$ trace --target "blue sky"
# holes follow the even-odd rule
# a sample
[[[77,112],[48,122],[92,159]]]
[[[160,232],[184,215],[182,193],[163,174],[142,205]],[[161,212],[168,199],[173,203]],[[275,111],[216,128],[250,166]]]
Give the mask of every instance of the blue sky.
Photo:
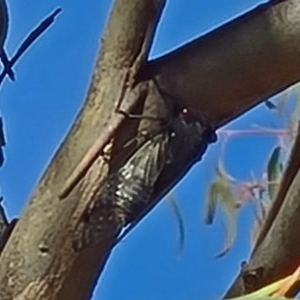
[[[14,84],[6,80],[1,91],[1,113],[4,120],[7,143],[5,150],[5,164],[0,171],[1,189],[9,216],[13,217],[20,213],[59,144],[63,139],[82,104],[89,84],[101,35],[112,1],[81,0],[60,2],[56,0],[41,1],[31,0],[16,0],[9,2],[10,26],[6,49],[11,56],[25,36],[39,23],[42,18],[60,6],[64,10],[55,23],[30,49],[15,66],[17,80]],[[178,253],[178,231],[177,224],[169,205],[163,202],[115,249],[98,284],[93,299],[116,300],[114,299],[175,300],[217,299],[223,293],[249,252],[249,226],[254,217],[244,208],[238,218],[238,241],[228,255],[221,259],[216,259],[215,255],[221,249],[224,238],[224,219],[221,212],[212,228],[203,225],[204,199],[209,182],[213,177],[215,164],[220,154],[218,144],[210,148],[202,162],[193,168],[187,177],[179,184],[174,193],[184,219],[186,237],[183,250]],[[257,5],[259,1],[251,0],[234,0],[225,2],[221,0],[169,0],[163,15],[151,54],[152,58],[158,56],[212,29]],[[229,143],[225,153],[225,163],[231,174],[242,180],[249,178],[250,170],[259,175],[266,161],[266,157],[270,152],[275,139],[243,137]],[[273,127],[276,121],[263,106],[230,126],[237,128],[247,128],[255,123]]]

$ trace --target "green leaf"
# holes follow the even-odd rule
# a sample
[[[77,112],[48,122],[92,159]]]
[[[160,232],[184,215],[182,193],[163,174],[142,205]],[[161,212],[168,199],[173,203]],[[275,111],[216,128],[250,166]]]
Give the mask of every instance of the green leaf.
[[[178,205],[175,198],[172,194],[169,194],[167,197],[168,202],[170,205],[175,217],[176,222],[177,220],[178,225],[178,229],[179,235],[178,233],[179,239],[178,237],[179,250],[179,254],[182,252],[184,244],[185,239],[185,235],[184,224],[183,218]]]
[[[206,207],[205,220],[206,224],[212,224],[213,220],[215,216],[216,210],[218,204],[222,207],[225,214],[227,226],[226,230],[227,230],[225,242],[223,248],[217,255],[218,258],[226,254],[231,248],[235,240],[236,236],[236,202],[232,191],[231,182],[230,183],[231,178],[225,171],[221,163],[219,163],[216,169],[216,176],[215,181],[210,184],[208,193],[207,198],[207,203]]]
[[[211,223],[212,225],[215,216],[217,203],[218,195],[218,184],[217,182],[213,182],[209,187],[208,197],[207,206],[205,217],[205,223],[210,225]]]
[[[282,167],[280,159],[281,150],[281,146],[276,146],[272,152],[272,153],[268,162],[267,169],[268,190],[268,195],[271,200],[275,199],[276,194],[278,189],[279,182],[282,174]]]
[[[279,300],[284,300],[288,299],[288,298],[277,296],[271,296],[274,295],[279,290],[282,285],[282,283],[284,280],[285,279],[281,279],[264,287],[258,290],[246,295],[234,298],[229,299],[232,300]]]
[[[294,141],[297,134],[299,125],[300,109],[300,83],[297,83],[293,88],[293,90],[296,96],[296,101],[295,106],[291,115],[289,118],[289,130],[290,144]]]

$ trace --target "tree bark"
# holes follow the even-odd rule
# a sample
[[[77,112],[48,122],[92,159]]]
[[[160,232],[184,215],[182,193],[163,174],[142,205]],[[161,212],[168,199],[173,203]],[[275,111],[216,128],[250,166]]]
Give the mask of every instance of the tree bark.
[[[109,123],[122,87],[126,81],[123,75],[134,63],[138,54],[142,52],[141,66],[144,67],[141,73],[143,80],[154,77],[161,90],[180,106],[189,108],[200,118],[204,115],[212,127],[219,127],[242,114],[268,97],[286,88],[300,79],[300,18],[300,0],[274,1],[270,4],[264,5],[211,33],[190,43],[167,55],[142,66],[143,59],[147,57],[152,38],[164,1],[155,0],[143,1],[137,0],[127,1],[117,0],[110,18],[86,102],[68,136],[53,159],[35,191],[6,245],[0,258],[0,298],[4,300],[43,299],[70,299],[77,300],[88,299],[110,253],[114,241],[120,229],[119,224],[109,218],[110,212],[103,212],[106,222],[102,222],[104,234],[99,243],[90,245],[81,251],[74,251],[74,237],[85,211],[91,205],[86,196],[94,191],[96,185],[98,191],[105,181],[108,165],[100,155],[81,182],[66,199],[58,200],[59,192],[70,173],[99,134]],[[128,125],[124,125],[117,133],[124,132],[127,139],[136,132]],[[110,159],[114,165],[124,158],[114,154]],[[149,38],[145,46],[145,35]]]
[[[246,14],[205,35],[150,63],[148,72],[155,74],[163,90],[167,92],[184,105],[201,114],[205,113],[211,124],[219,127],[231,121],[263,101],[288,87],[299,80],[300,44],[299,36],[300,26],[299,14],[300,10],[300,4],[298,0],[277,0],[260,6]]]
[[[299,264],[300,246],[299,242],[300,212],[300,157],[299,153],[300,147],[300,131],[298,127],[298,132],[292,149],[289,161],[286,168],[277,194],[268,213],[267,218],[260,232],[249,260],[244,267],[240,270],[239,274],[227,292],[224,298],[231,298],[252,292],[260,288],[285,277],[295,271]],[[296,284],[286,297],[295,297],[299,290],[299,284]]]
[[[142,50],[146,60],[151,41],[164,1],[158,0],[145,1],[135,0],[131,2],[116,0],[102,43],[102,47],[95,70],[91,86],[84,107],[80,113],[69,135],[61,146],[35,191],[1,255],[0,268],[0,298],[4,300],[43,299],[71,299],[75,300],[89,299],[98,277],[111,250],[111,246],[118,232],[117,224],[112,222],[108,223],[102,242],[80,252],[74,251],[73,240],[83,212],[89,203],[85,203],[87,190],[91,188],[88,179],[96,173],[98,176],[97,180],[101,183],[105,177],[108,168],[102,157],[99,158],[82,184],[82,188],[78,190],[67,199],[59,200],[57,196],[63,184],[73,168],[101,131],[107,124],[114,110],[120,88],[125,82],[123,74],[130,67]]]

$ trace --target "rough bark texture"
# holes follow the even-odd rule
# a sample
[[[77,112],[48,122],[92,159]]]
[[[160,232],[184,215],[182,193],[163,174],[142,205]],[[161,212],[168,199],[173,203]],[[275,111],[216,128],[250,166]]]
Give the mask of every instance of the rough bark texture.
[[[99,273],[103,267],[107,257],[110,253],[111,245],[117,233],[115,222],[107,223],[106,233],[101,243],[79,252],[74,251],[73,240],[77,226],[86,207],[86,195],[90,193],[94,185],[88,180],[96,174],[100,184],[107,171],[107,165],[101,157],[96,162],[84,181],[81,188],[76,190],[69,198],[60,201],[57,196],[63,184],[73,168],[79,161],[84,153],[107,124],[113,111],[120,92],[120,88],[126,84],[123,73],[129,69],[139,54],[143,51],[143,56],[147,56],[147,46],[144,39],[155,29],[156,19],[162,8],[163,1],[156,0],[148,1],[116,1],[102,44],[101,54],[98,60],[92,82],[85,105],[66,140],[58,151],[44,176],[41,180],[1,256],[0,269],[0,298],[4,300],[29,299],[71,299],[75,300],[89,299]],[[148,42],[151,46],[151,37]]]
[[[210,123],[218,127],[230,121],[267,98],[283,90],[300,79],[300,41],[299,37],[300,25],[299,15],[300,11],[300,0],[279,0],[263,5],[204,36],[150,63],[150,72],[155,74],[163,90],[169,93],[181,103],[201,114],[205,113]]]
[[[105,233],[98,244],[92,244],[81,251],[75,251],[73,243],[76,231],[84,213],[90,204],[88,196],[101,186],[107,173],[108,166],[100,156],[85,177],[66,199],[60,201],[57,197],[64,182],[103,128],[107,126],[126,81],[124,74],[135,62],[138,55],[142,53],[141,63],[146,56],[148,48],[163,1],[117,0],[105,34],[100,56],[96,66],[92,84],[85,104],[66,140],[58,151],[41,180],[3,251],[0,261],[0,298],[4,300],[47,299],[59,300],[64,299],[80,300],[89,298],[98,276],[102,270],[111,250],[111,246],[119,230],[119,224],[109,217],[111,212],[103,212],[102,228]],[[180,107],[188,107],[201,117],[205,112],[206,120],[214,126],[218,127],[237,117],[266,98],[282,90],[300,79],[300,0],[286,0],[264,5],[252,12],[162,58],[148,63],[143,72],[144,79],[154,76],[161,90],[170,96]],[[118,136],[122,135],[128,138],[134,134],[133,125],[119,129]],[[123,159],[116,155],[112,157],[112,169]],[[145,36],[150,33],[149,41],[145,43]]]

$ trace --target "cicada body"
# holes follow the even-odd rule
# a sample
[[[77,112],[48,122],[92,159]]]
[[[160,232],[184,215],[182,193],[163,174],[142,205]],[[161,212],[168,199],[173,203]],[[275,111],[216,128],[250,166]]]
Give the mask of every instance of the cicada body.
[[[111,191],[111,200],[115,202],[116,207],[117,217],[121,217],[123,225],[129,225],[129,229],[125,230],[125,234],[140,221],[145,214],[156,205],[161,198],[188,172],[192,165],[201,159],[206,149],[208,144],[216,140],[215,132],[195,118],[189,113],[183,111],[178,116],[173,118],[165,129],[145,142],[129,159],[123,167],[109,179],[108,187]],[[124,234],[120,236],[123,238]]]
[[[215,133],[207,126],[197,119],[189,112],[183,111],[174,116],[157,132],[147,139],[138,148],[118,170],[108,176],[107,182],[103,190],[98,193],[99,197],[95,206],[89,209],[85,222],[88,222],[89,226],[82,226],[85,228],[80,238],[77,238],[76,245],[77,249],[82,248],[84,244],[95,243],[100,242],[104,235],[104,224],[108,222],[112,222],[117,225],[119,231],[125,228],[125,231],[116,237],[116,243],[126,235],[143,217],[149,210],[155,206],[158,202],[189,170],[195,163],[201,159],[206,149],[208,144],[215,140]]]

